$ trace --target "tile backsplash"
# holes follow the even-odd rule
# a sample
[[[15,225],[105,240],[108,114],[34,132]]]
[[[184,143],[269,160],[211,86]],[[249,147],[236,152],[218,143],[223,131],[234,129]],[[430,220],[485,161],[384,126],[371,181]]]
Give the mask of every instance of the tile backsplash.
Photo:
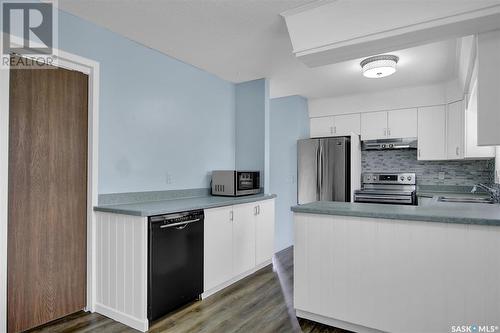
[[[417,150],[401,150],[371,151],[362,151],[362,172],[415,172],[417,177],[417,185],[448,185],[471,186],[478,183],[490,183],[494,181],[494,176],[495,168],[494,159],[484,160],[444,161],[417,161]],[[439,173],[444,173],[444,179],[439,179]]]

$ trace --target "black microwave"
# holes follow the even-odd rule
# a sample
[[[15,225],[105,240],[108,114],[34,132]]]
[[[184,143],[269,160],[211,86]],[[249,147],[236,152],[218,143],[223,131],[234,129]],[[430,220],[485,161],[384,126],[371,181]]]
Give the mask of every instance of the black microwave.
[[[225,196],[240,196],[260,193],[260,172],[258,171],[221,170],[212,171],[212,195]]]

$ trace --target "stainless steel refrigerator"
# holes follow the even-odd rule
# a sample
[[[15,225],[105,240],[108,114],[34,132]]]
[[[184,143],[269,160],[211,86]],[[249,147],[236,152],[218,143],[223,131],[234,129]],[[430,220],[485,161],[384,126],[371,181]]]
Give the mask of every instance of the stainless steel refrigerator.
[[[298,204],[303,204],[316,201],[350,201],[350,138],[346,137],[336,137],[334,138],[306,139],[298,141]]]

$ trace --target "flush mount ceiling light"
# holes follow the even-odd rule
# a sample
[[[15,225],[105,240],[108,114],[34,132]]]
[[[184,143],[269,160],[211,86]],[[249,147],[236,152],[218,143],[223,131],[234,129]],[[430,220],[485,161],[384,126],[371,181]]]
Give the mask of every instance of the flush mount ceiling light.
[[[362,68],[363,75],[368,78],[380,78],[388,76],[394,74],[396,71],[396,65],[400,57],[393,55],[378,55],[363,60],[360,64]]]

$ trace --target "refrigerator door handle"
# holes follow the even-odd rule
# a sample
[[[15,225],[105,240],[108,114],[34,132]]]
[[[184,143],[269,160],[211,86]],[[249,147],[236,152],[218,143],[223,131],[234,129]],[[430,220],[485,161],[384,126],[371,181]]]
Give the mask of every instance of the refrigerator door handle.
[[[324,145],[322,141],[320,141],[319,145],[319,149],[318,170],[318,200],[322,200],[323,195],[323,180],[324,176],[323,173],[324,165],[323,167],[324,159]]]
[[[321,192],[320,193],[321,188],[320,181],[321,175],[320,177],[321,171],[321,142],[319,142],[316,153],[316,170],[317,168],[316,177],[316,200],[320,200],[320,196]]]

